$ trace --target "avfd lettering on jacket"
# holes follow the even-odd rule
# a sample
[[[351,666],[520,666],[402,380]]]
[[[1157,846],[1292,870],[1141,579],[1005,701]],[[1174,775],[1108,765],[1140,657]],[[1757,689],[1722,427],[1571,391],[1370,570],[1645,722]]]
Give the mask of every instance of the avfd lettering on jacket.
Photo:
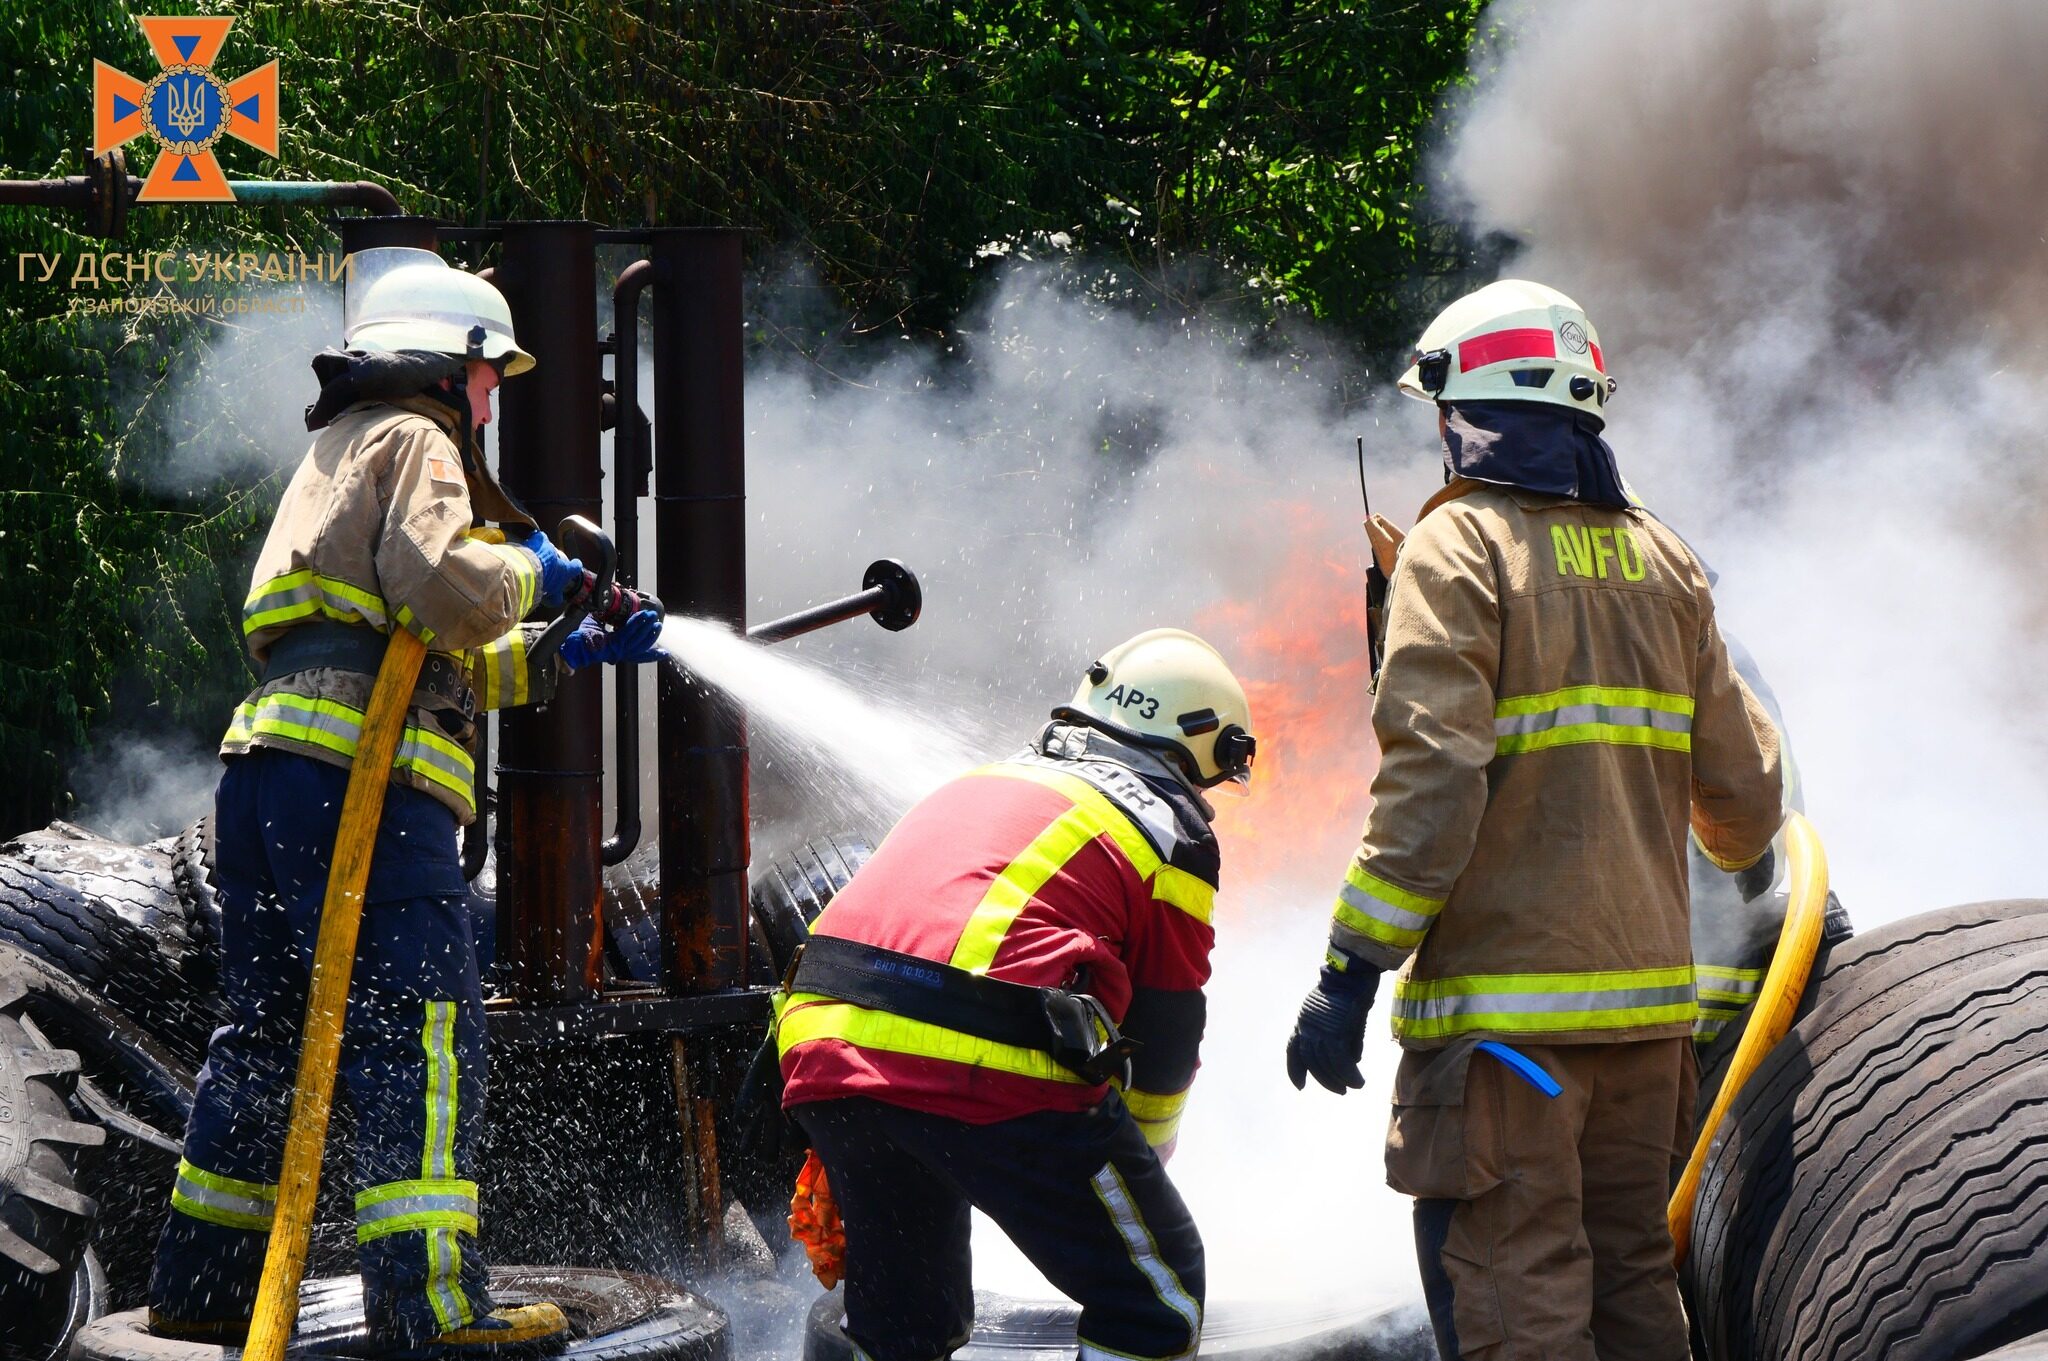
[[[1648,576],[1645,560],[1632,529],[1625,527],[1552,524],[1550,533],[1558,575],[1603,580],[1609,579],[1611,567],[1623,581],[1640,582]]]
[[[1335,903],[1331,943],[1352,957],[1408,972],[1395,983],[1394,1029],[1405,1045],[1422,1049],[1485,1034],[1568,1043],[1687,1035],[1697,1015],[1686,871],[1688,820],[1708,858],[1729,869],[1753,862],[1780,824],[1781,778],[1776,730],[1729,660],[1703,570],[1681,540],[1649,514],[1460,481],[1435,497],[1406,541],[1392,582],[1373,721],[1382,754],[1362,841]]]

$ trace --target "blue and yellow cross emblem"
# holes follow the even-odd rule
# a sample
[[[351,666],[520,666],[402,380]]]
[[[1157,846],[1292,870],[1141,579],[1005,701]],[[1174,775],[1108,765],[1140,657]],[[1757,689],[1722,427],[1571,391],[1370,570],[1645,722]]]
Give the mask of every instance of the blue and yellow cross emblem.
[[[211,68],[234,21],[232,17],[137,17],[163,70],[146,84],[97,59],[94,64],[94,155],[102,155],[147,132],[162,148],[139,193],[137,201],[233,201],[234,194],[212,150],[222,134],[235,137],[275,156],[279,140],[278,63],[274,60],[234,80],[224,82]]]

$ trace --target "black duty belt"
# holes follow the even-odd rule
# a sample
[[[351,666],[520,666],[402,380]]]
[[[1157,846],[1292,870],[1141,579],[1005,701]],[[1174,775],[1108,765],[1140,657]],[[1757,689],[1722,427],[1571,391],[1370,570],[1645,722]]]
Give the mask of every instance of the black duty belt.
[[[813,993],[966,1034],[995,1043],[1045,1052],[1058,1064],[1097,1084],[1118,1077],[1128,1086],[1131,1060],[1140,1042],[1121,1035],[1100,1001],[1089,994],[996,980],[943,963],[837,937],[814,935],[800,949],[786,986],[793,993]]]
[[[387,636],[369,627],[325,621],[315,621],[290,627],[271,646],[266,657],[262,679],[265,684],[313,668],[334,668],[375,676],[380,669],[388,644]],[[475,719],[475,698],[462,669],[448,654],[430,652],[422,664],[415,690],[444,700],[458,707],[466,720]]]

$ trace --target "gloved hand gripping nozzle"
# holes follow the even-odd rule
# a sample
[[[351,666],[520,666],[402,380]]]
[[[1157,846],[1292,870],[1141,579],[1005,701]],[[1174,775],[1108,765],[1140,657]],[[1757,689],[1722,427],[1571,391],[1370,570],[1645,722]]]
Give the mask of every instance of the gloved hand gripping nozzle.
[[[602,528],[583,516],[570,516],[561,521],[554,536],[562,552],[582,562],[582,582],[572,583],[564,593],[562,613],[543,633],[533,649],[541,657],[557,651],[587,618],[609,629],[619,629],[638,614],[651,611],[660,619],[666,612],[659,598],[616,583],[616,550],[611,538]]]

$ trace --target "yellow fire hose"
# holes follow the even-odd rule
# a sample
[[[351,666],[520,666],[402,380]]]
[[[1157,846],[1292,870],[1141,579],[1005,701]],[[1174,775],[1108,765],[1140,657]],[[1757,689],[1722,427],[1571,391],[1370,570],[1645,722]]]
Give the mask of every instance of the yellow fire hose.
[[[426,649],[416,636],[400,628],[393,631],[377,675],[346,790],[328,878],[311,975],[305,1023],[274,1220],[251,1326],[243,1355],[246,1361],[281,1361],[295,1323],[313,1216],[366,884],[391,769]]]
[[[1768,1053],[1790,1029],[1809,978],[1822,933],[1828,895],[1828,873],[1824,849],[1811,823],[1802,814],[1792,813],[1785,827],[1791,895],[1776,948],[1746,1026],[1669,1205],[1668,1217],[1675,1248],[1675,1261],[1682,1264],[1688,1252],[1696,1200],[1708,1153],[1721,1124],[1738,1094]]]

